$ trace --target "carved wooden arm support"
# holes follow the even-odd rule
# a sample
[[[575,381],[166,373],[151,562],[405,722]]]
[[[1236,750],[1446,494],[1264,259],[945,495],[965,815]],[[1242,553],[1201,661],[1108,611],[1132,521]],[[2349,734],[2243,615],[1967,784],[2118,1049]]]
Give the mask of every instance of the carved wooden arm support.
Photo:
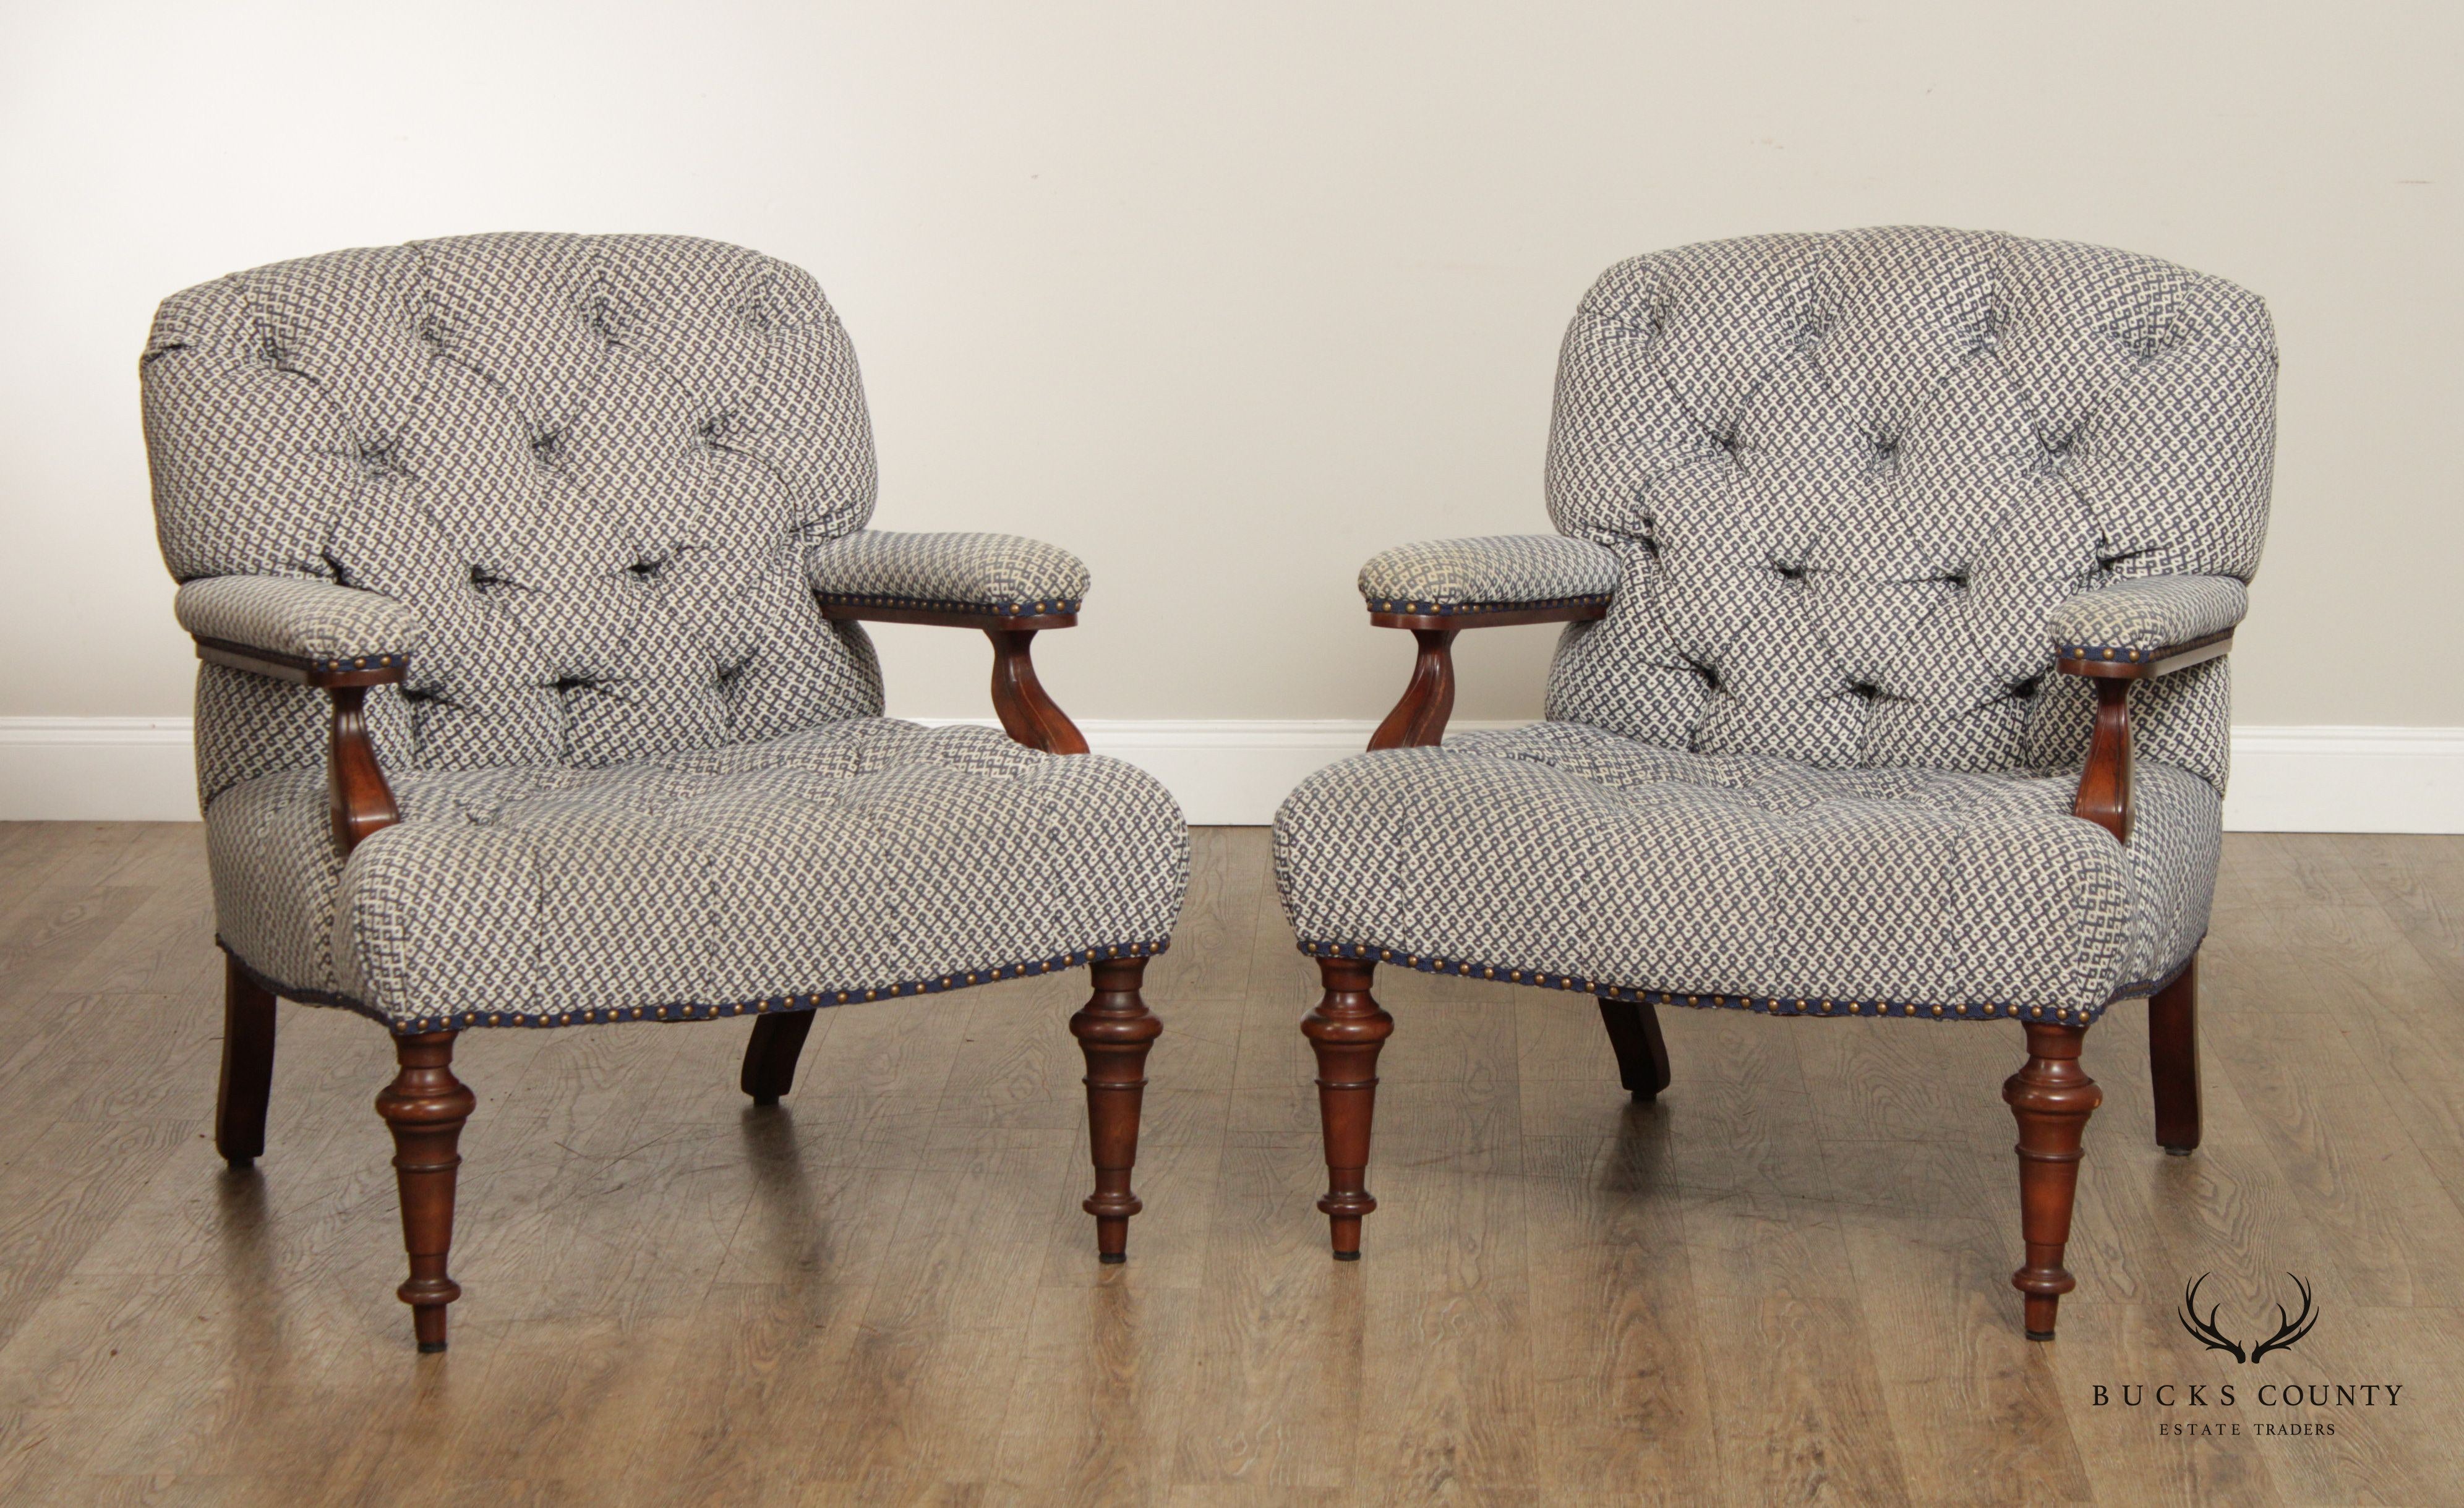
[[[1089,752],[1084,736],[1040,684],[1031,660],[1031,644],[1038,631],[1075,626],[1075,612],[1017,616],[828,602],[822,609],[828,618],[844,621],[868,621],[974,628],[984,632],[994,650],[991,692],[995,710],[1007,734],[1021,744],[1057,754],[1082,754]]]
[[[2105,827],[2118,841],[2127,843],[2131,829],[2132,740],[2128,716],[2128,692],[2133,682],[2157,677],[2225,655],[2231,648],[2233,633],[2229,630],[2127,659],[2058,657],[2059,671],[2091,679],[2098,703],[2090,747],[2074,804],[2074,815]]]
[[[364,719],[363,705],[368,687],[402,682],[406,670],[400,656],[380,657],[391,663],[363,667],[339,668],[228,642],[200,637],[195,642],[199,659],[214,665],[323,689],[331,699],[328,752],[329,809],[335,840],[346,855],[370,834],[400,821],[399,807],[378,761]]]
[[[1604,601],[1570,605],[1428,614],[1372,611],[1372,625],[1411,630],[1419,645],[1413,671],[1402,697],[1375,731],[1368,746],[1371,751],[1440,744],[1455,699],[1451,645],[1462,629],[1531,623],[1595,621],[1604,617],[1609,607]]]

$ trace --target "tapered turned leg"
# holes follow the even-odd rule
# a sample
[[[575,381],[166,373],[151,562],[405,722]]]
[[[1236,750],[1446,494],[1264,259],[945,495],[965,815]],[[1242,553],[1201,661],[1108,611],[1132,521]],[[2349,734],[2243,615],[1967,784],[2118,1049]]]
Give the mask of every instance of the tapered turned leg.
[[[1649,1101],[1671,1082],[1670,1064],[1654,1006],[1648,1004],[1617,1001],[1603,997],[1599,1001],[1600,1012],[1617,1061],[1622,1083],[1636,1101]]]
[[[2187,1156],[2200,1145],[2202,1126],[2200,1074],[2196,1027],[2196,954],[2172,983],[2150,999],[2148,1019],[2157,1142],[2170,1155]]]
[[[758,1105],[774,1106],[791,1090],[798,1060],[813,1021],[814,1011],[802,1011],[758,1016],[743,1058],[740,1073],[740,1087]]]
[[[1321,957],[1318,963],[1325,991],[1320,1003],[1305,1016],[1301,1027],[1314,1048],[1329,1191],[1316,1206],[1330,1217],[1332,1251],[1338,1260],[1358,1259],[1362,1218],[1377,1206],[1364,1186],[1377,1083],[1375,1065],[1382,1045],[1393,1030],[1393,1019],[1370,994],[1375,964],[1353,960]]]
[[[220,1154],[235,1169],[247,1169],[264,1150],[264,1129],[270,1092],[276,1026],[275,998],[251,979],[235,959],[226,958],[226,1027],[223,1040],[215,1123],[215,1145]]]
[[[2013,1274],[2013,1284],[2025,1295],[2025,1332],[2032,1341],[2054,1339],[2059,1296],[2075,1288],[2076,1279],[2061,1265],[2072,1217],[2084,1126],[2101,1101],[2101,1090],[2086,1076],[2078,1060],[2086,1028],[2032,1022],[2025,1026],[2030,1056],[2023,1067],[2007,1081],[2002,1091],[2017,1121],[2022,1224],[2027,1262]]]
[[[1132,1186],[1148,1052],[1163,1027],[1147,1008],[1140,994],[1145,959],[1096,962],[1091,966],[1092,993],[1087,1005],[1070,1017],[1069,1027],[1085,1057],[1091,1157],[1095,1170],[1095,1190],[1081,1206],[1096,1218],[1100,1262],[1125,1262],[1128,1221],[1143,1208]]]
[[[448,1272],[460,1133],[475,1104],[475,1097],[452,1073],[451,1063],[456,1032],[396,1036],[398,1077],[377,1097],[376,1109],[391,1128],[409,1277],[398,1289],[398,1297],[412,1307],[419,1351],[439,1353],[447,1348],[447,1306],[461,1295]]]

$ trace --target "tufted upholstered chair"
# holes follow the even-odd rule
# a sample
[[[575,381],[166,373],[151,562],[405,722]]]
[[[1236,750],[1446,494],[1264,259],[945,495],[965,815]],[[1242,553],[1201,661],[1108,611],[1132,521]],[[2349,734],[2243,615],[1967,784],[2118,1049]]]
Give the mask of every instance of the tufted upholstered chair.
[[[762,1105],[785,1094],[814,1010],[1091,965],[1094,997],[1070,1022],[1086,1052],[1100,1257],[1123,1259],[1145,1054],[1160,1029],[1139,994],[1144,960],[1167,947],[1187,878],[1186,828],[1171,797],[1133,766],[1094,756],[1033,676],[1030,641],[1074,623],[1089,575],[1067,552],[1009,535],[869,531],[876,474],[854,352],[820,290],[803,271],[732,246],[670,237],[498,234],[337,252],[241,273],[173,295],[161,307],[142,366],[159,536],[198,656],[197,754],[228,997],[216,1143],[235,1166],[261,1155],[277,997],[359,1012],[394,1033],[401,1073],[377,1103],[394,1133],[418,1346],[445,1347],[456,1138],[474,1103],[451,1065],[462,1031],[754,1016],[741,1088]],[[1007,732],[889,722],[865,619],[979,627],[995,644],[993,700]]]
[[[1655,1008],[1680,1004],[1775,1016],[2019,1026],[2028,1058],[2003,1090],[2018,1120],[2027,1334],[2054,1334],[2082,1130],[2101,1095],[2078,1063],[2081,1038],[2116,1001],[2148,995],[2159,1143],[2186,1154],[2199,1142],[2194,968],[2217,868],[2228,739],[2227,650],[2263,539],[2271,467],[2275,351],[2262,302],[2234,286],[2145,257],[2083,246],[1939,229],[1892,229],[1703,244],[1618,264],[1589,292],[1565,337],[1547,474],[1553,535],[1412,544],[1371,559],[1359,578],[1375,623],[1412,630],[1420,647],[1411,684],[1370,748],[1302,783],[1276,821],[1277,880],[1303,950],[1318,958],[1327,994],[1303,1025],[1318,1052],[1335,1255],[1358,1255],[1376,1053],[1394,1024],[1370,993],[1381,963],[1595,994],[1627,1089],[1643,1099],[1669,1082]],[[1565,621],[1539,724],[1441,740],[1453,695],[1448,645],[1464,627]]]

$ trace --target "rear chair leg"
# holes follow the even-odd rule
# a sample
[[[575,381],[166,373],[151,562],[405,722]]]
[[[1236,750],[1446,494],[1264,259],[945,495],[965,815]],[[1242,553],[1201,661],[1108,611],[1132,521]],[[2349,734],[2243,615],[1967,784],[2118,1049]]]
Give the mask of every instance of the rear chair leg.
[[[1651,1101],[1671,1082],[1671,1070],[1655,1008],[1651,1004],[1617,1001],[1602,996],[1597,1003],[1617,1059],[1622,1083],[1636,1101]]]
[[[1329,1190],[1317,1207],[1330,1217],[1332,1251],[1337,1260],[1358,1259],[1362,1219],[1377,1206],[1364,1185],[1377,1084],[1375,1065],[1382,1045],[1393,1030],[1393,1019],[1370,994],[1375,963],[1321,956],[1317,959],[1325,991],[1320,1003],[1305,1016],[1301,1027],[1314,1048]]]
[[[447,1308],[462,1292],[447,1272],[452,1228],[459,1135],[475,1104],[475,1096],[452,1073],[451,1063],[456,1032],[395,1036],[399,1070],[397,1078],[376,1098],[376,1109],[391,1128],[409,1277],[397,1290],[399,1299],[413,1307],[416,1341],[422,1354],[447,1350]]]
[[[2030,1056],[2023,1067],[2007,1081],[2002,1091],[2017,1121],[2022,1221],[2026,1261],[2011,1279],[2025,1297],[2024,1331],[2031,1341],[2054,1339],[2059,1297],[2076,1287],[2076,1279],[2062,1264],[2074,1205],[2083,1128],[2101,1100],[2101,1091],[2079,1065],[2079,1054],[2086,1028],[2029,1021],[2025,1026]]]
[[[226,1027],[223,1040],[215,1123],[215,1143],[218,1151],[233,1169],[246,1169],[264,1152],[264,1136],[276,1032],[275,998],[253,980],[235,958],[226,957]]]
[[[1109,1264],[1125,1262],[1128,1221],[1143,1208],[1132,1188],[1148,1053],[1163,1027],[1147,1008],[1140,993],[1145,958],[1095,962],[1091,967],[1092,993],[1087,1005],[1070,1017],[1069,1029],[1080,1043],[1085,1060],[1091,1160],[1095,1169],[1095,1189],[1081,1207],[1097,1220],[1099,1261]]]
[[[2148,1021],[2157,1142],[2170,1155],[2187,1156],[2200,1145],[2202,1126],[2200,1073],[2196,1029],[2197,962],[2195,953],[2175,980],[2150,999]]]
[[[739,1081],[741,1090],[759,1105],[774,1106],[790,1091],[800,1055],[817,1013],[809,1010],[757,1016],[742,1062]]]

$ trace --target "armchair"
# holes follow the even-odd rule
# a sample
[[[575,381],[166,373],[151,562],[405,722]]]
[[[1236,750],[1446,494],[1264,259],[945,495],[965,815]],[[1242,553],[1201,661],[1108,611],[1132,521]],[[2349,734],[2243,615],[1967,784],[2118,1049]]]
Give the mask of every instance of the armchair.
[[[1411,629],[1419,646],[1409,686],[1362,755],[1329,766],[1292,792],[1275,823],[1277,882],[1303,951],[1316,957],[1326,992],[1302,1024],[1317,1054],[1334,1256],[1358,1257],[1378,1053],[1395,1023],[1371,992],[1378,965],[1594,994],[1626,1089],[1649,1100],[1672,1082],[1657,1007],[1719,1007],[1769,1016],[2017,1022],[2028,1057],[2002,1090],[2019,1126],[2025,1333],[2053,1337],[2083,1130],[2101,1095],[2078,1063],[2080,1040],[2114,1002],[2148,996],[2159,1144],[2186,1155],[2199,1143],[2195,965],[2220,856],[2231,643],[2266,527],[2275,355],[2264,305],[2233,285],[2129,253],[1988,234],[1903,229],[1709,243],[1614,267],[1587,295],[1566,339],[1550,448],[1550,514],[1561,534],[1413,544],[1373,558],[1359,579],[1374,624]],[[1464,627],[1555,621],[1563,629],[1540,724],[1447,739],[1453,638]]]
[[[141,369],[159,535],[198,658],[198,769],[228,994],[215,1143],[234,1168],[263,1155],[278,997],[361,1013],[393,1033],[400,1072],[376,1104],[392,1131],[418,1348],[445,1349],[458,1135],[477,1102],[452,1070],[457,1038],[471,1029],[754,1018],[739,1085],[760,1106],[786,1096],[815,1010],[1089,966],[1095,988],[1070,1025],[1086,1055],[1099,1258],[1124,1260],[1145,1056],[1161,1030],[1139,993],[1145,961],[1167,947],[1187,877],[1187,832],[1169,794],[1135,768],[1094,755],[1033,674],[1034,635],[1074,624],[1089,575],[1066,551],[1007,535],[874,533],[871,444],[851,348],[817,287],[799,270],[736,248],[680,238],[512,234],[331,253],[231,275],[165,301]],[[995,645],[994,700],[1007,733],[888,721],[866,619],[979,628]]]

